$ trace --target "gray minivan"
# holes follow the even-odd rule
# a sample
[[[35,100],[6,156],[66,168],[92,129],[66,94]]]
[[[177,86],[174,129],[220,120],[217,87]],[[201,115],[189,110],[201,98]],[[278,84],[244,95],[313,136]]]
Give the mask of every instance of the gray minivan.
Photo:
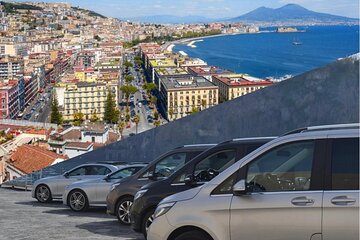
[[[252,240],[265,239],[288,240],[336,240],[340,239],[353,240],[359,240],[359,124],[343,124],[326,126],[310,127],[298,130],[280,137],[261,147],[240,160],[202,187],[196,188],[167,197],[158,206],[154,214],[154,220],[148,231],[148,240],[220,240],[231,239]]]

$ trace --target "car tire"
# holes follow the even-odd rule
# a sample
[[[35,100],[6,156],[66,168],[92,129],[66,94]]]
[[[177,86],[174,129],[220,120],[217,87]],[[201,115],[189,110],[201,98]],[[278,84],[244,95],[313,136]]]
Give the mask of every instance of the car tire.
[[[71,210],[72,210],[76,212],[84,211],[88,209],[89,205],[88,199],[84,191],[77,189],[73,190],[68,194],[68,204]]]
[[[129,225],[131,224],[130,213],[130,209],[133,203],[133,197],[129,197],[131,196],[120,199],[116,206],[115,212],[117,217],[120,224],[125,225]]]
[[[174,239],[175,240],[213,240],[209,235],[204,232],[197,230],[193,230],[181,234]]]
[[[153,221],[153,215],[155,211],[155,209],[152,209],[147,212],[146,213],[143,218],[142,221],[142,225],[140,226],[142,226],[141,230],[146,240],[147,236],[147,233],[148,229],[152,223]]]
[[[37,186],[35,192],[35,198],[41,203],[48,203],[52,201],[52,196],[50,188],[46,185],[44,184],[40,184],[42,185]]]

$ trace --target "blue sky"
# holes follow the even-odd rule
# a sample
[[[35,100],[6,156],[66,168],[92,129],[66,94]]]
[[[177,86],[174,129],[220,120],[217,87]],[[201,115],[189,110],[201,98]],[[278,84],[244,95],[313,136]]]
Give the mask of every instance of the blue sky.
[[[75,6],[79,6],[93,10],[107,16],[124,18],[138,16],[163,15],[176,15],[181,16],[192,15],[196,15],[214,18],[232,17],[241,15],[261,6],[276,8],[289,3],[294,3],[299,4],[311,10],[338,15],[352,17],[359,17],[359,0],[65,0]],[[65,2],[62,0],[42,0],[42,2]]]

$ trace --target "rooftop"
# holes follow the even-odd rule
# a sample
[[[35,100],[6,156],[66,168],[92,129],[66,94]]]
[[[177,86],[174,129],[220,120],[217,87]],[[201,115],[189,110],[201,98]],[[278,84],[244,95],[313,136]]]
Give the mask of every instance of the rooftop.
[[[42,148],[37,146],[29,145],[22,145],[17,148],[15,152],[11,155],[10,160],[11,165],[15,167],[25,173],[30,173],[34,171],[37,171],[44,168],[49,166],[57,159],[64,159],[64,157],[53,152]]]
[[[234,74],[232,71],[223,69],[215,66],[199,66],[195,67],[191,67],[190,66],[189,71],[191,71],[197,75],[216,75],[223,74],[221,75],[228,74]]]
[[[172,59],[163,59],[159,60],[150,60],[150,65],[151,63],[152,67],[176,67],[176,65]]]
[[[159,73],[157,74],[161,76],[165,76],[182,75],[191,75],[183,68],[175,68],[163,67],[165,68],[160,68],[156,69],[156,72]]]
[[[68,148],[73,149],[81,149],[86,150],[90,149],[93,145],[93,143],[89,142],[68,142],[67,144],[66,142],[65,148],[70,149]]]
[[[234,74],[232,75],[225,75],[213,76],[213,79],[216,79],[220,81],[229,86],[251,86],[262,85],[260,86],[266,85],[270,85],[274,83],[268,80],[263,80],[251,77],[247,75],[241,74]]]
[[[173,90],[188,89],[192,89],[197,88],[195,89],[204,88],[218,88],[218,87],[203,77],[192,77],[194,76],[188,77],[178,76],[176,77],[167,77],[161,78],[161,81],[167,90]]]

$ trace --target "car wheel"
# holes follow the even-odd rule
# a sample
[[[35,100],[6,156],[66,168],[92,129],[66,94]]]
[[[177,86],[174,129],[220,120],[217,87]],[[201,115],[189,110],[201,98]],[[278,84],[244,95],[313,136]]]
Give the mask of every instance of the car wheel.
[[[146,240],[148,230],[154,219],[153,216],[155,209],[152,209],[148,211],[144,216],[142,224],[142,232]]]
[[[89,206],[87,197],[85,193],[83,191],[79,190],[74,190],[70,192],[68,198],[68,204],[69,206],[72,210],[77,212],[86,210],[88,207]]]
[[[39,202],[44,203],[48,203],[52,201],[52,197],[51,192],[48,186],[42,184],[42,185],[37,186],[35,193],[36,198]]]
[[[133,203],[133,198],[131,197],[125,197],[119,201],[116,207],[116,215],[120,223],[124,225],[130,225],[131,223],[130,214],[130,210]]]
[[[212,240],[212,239],[209,235],[204,232],[197,230],[192,230],[194,231],[189,231],[181,234],[174,239],[175,240]]]

